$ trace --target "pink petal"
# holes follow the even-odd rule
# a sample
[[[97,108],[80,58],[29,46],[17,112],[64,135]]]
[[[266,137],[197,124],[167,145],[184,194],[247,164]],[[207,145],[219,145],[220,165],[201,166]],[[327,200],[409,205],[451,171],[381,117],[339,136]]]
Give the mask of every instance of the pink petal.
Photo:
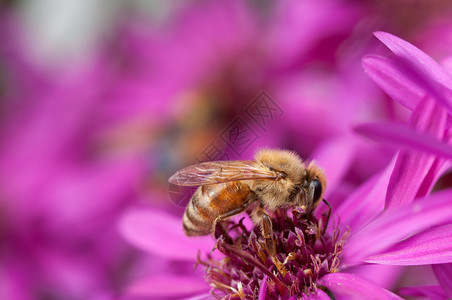
[[[438,281],[448,297],[448,298],[452,298],[452,266],[451,262],[446,264],[442,264],[432,265],[433,270]]]
[[[209,290],[209,285],[200,278],[193,276],[167,275],[163,274],[159,276],[155,276],[139,280],[131,285],[126,289],[126,293],[131,296],[140,297],[157,297],[161,298],[186,296],[192,294],[205,292]]]
[[[266,275],[265,275],[261,283],[260,289],[259,292],[258,300],[265,300],[266,297],[267,285],[268,276]]]
[[[399,146],[405,149],[417,150],[427,152],[440,157],[451,158],[452,160],[452,146],[442,142],[431,136],[417,131],[406,126],[395,123],[365,123],[357,126],[353,129],[358,133],[372,139],[380,143],[387,143],[392,145]]]
[[[386,251],[380,254],[369,257],[364,261],[371,263],[398,265],[419,265],[443,263],[448,263],[452,262],[452,224],[434,227],[414,236],[411,237],[397,244]]]
[[[372,55],[369,55],[362,59],[362,65],[367,73],[390,97],[404,106],[411,110],[415,108],[425,95],[425,91],[416,84],[413,81],[406,73],[401,71],[399,66],[394,60],[384,57]]]
[[[452,165],[452,161],[451,160],[443,159],[438,159],[440,158],[436,159],[431,168],[429,172],[424,179],[424,181],[419,190],[417,194],[417,197],[423,197],[431,193],[432,190],[438,181],[439,178],[448,170],[449,170]]]
[[[190,238],[185,235],[182,226],[182,218],[179,219],[163,211],[154,211],[143,209],[134,209],[124,214],[119,223],[119,228],[120,232],[125,239],[132,244],[141,249],[149,252],[169,259],[195,261],[199,250],[202,253],[208,253],[213,247],[215,243],[211,237],[198,237]]]
[[[363,278],[369,280],[383,288],[390,289],[394,288],[394,283],[400,278],[401,274],[405,271],[404,267],[400,266],[383,265],[375,264],[367,264],[363,265],[360,265],[347,269],[347,273],[351,273]]]
[[[368,299],[371,294],[373,299],[403,299],[387,290],[380,287],[376,285],[370,281],[364,279],[353,274],[341,273],[331,273],[324,276],[317,281],[319,284],[324,286],[333,292],[334,295],[339,295],[347,298],[348,299]]]
[[[432,97],[425,97],[413,111],[409,120],[409,127],[410,127],[421,132],[429,134],[436,138],[441,139],[445,136],[446,126],[447,113],[443,107],[437,103],[435,101]]]
[[[394,208],[409,202],[413,201],[423,181],[434,161],[434,156],[424,153],[405,151],[401,151],[398,156],[394,170],[389,183],[386,198],[386,207]],[[430,135],[434,138],[442,139],[444,135],[447,115],[444,109],[438,105],[435,101],[430,98],[426,98],[413,110],[409,126],[419,131]]]
[[[209,293],[203,293],[205,294],[200,294],[198,295],[185,298],[182,299],[184,300],[210,300],[212,299],[212,295]]]
[[[393,210],[387,211],[356,233],[352,232],[352,234],[345,246],[342,260],[344,265],[356,263],[372,255],[378,254],[406,237],[443,222],[448,221],[452,218],[452,189],[442,191],[408,205],[403,206]]]
[[[422,184],[418,190],[417,197],[423,197],[431,193],[431,191],[434,187],[438,180],[443,174],[449,170],[452,165],[452,160],[443,158],[436,158],[433,164],[428,173],[424,179]],[[452,127],[449,128],[445,135],[443,139],[444,142],[452,146]]]
[[[446,70],[425,53],[411,44],[397,37],[385,32],[375,32],[375,36],[387,46],[399,59],[400,63],[404,65],[404,71],[410,74],[417,82],[419,84],[435,97],[435,99],[447,107],[449,111],[452,111],[452,102],[450,99],[452,83],[452,78]]]
[[[420,286],[418,287],[404,287],[399,289],[399,294],[406,297],[417,297],[415,298],[422,297],[427,298],[433,300],[442,300],[447,299],[447,297],[443,290],[438,286]]]
[[[384,209],[384,204],[387,187],[392,171],[394,167],[395,159],[387,166],[385,170],[369,179],[350,195],[339,207],[334,213],[339,216],[342,224],[346,224],[353,232],[357,228],[361,228],[365,224],[369,222]]]
[[[427,73],[433,79],[438,82],[447,87],[452,87],[452,78],[448,72],[445,69],[429,56],[421,50],[406,41],[395,36],[389,33],[380,31],[373,34],[395,54],[399,57],[405,58],[412,63],[421,70]]]

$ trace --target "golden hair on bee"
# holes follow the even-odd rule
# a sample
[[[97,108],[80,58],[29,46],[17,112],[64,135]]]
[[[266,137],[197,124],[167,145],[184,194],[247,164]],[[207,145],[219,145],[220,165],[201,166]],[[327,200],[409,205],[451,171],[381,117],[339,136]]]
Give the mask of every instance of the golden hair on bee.
[[[307,166],[296,153],[288,150],[271,149],[263,149],[256,153],[255,160],[264,167],[272,171],[275,171],[284,175],[279,181],[254,181],[251,185],[251,189],[257,193],[263,204],[269,211],[287,205],[295,205],[303,207],[307,212],[311,212],[315,208],[322,198],[326,187],[326,177],[323,171],[319,168],[315,162],[310,162]]]
[[[295,180],[300,179],[302,175],[302,171],[305,169],[305,165],[300,158],[295,152],[287,150],[273,149],[262,149],[255,154],[255,160],[261,163],[271,166],[280,170],[284,170],[287,175]]]
[[[294,152],[286,150],[272,149],[262,149],[256,153],[254,160],[205,162],[182,169],[172,176],[169,181],[174,184],[199,187],[188,204],[183,219],[184,229],[187,235],[204,235],[213,232],[216,223],[227,219],[248,209],[252,209],[251,214],[252,219],[255,224],[260,224],[262,228],[269,228],[262,225],[264,219],[270,222],[266,211],[272,211],[283,206],[300,206],[308,213],[312,212],[323,198],[326,185],[326,176],[313,160],[307,164]]]

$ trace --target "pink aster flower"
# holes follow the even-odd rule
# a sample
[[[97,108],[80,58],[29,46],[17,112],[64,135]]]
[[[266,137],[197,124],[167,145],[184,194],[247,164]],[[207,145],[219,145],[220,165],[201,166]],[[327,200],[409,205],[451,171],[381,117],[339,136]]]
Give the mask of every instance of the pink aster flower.
[[[372,282],[395,274],[384,268],[375,268],[371,279],[367,278],[365,264],[400,265],[417,265],[440,261],[444,263],[452,261],[449,251],[450,237],[450,225],[440,225],[450,220],[452,213],[450,198],[452,194],[450,190],[416,201],[416,205],[407,205],[382,213],[388,188],[389,179],[394,170],[392,165],[383,174],[370,180],[348,198],[335,214],[340,220],[340,226],[332,225],[323,236],[319,234],[319,224],[316,218],[308,218],[298,213],[292,213],[291,217],[282,212],[274,216],[274,235],[277,245],[278,258],[285,263],[287,274],[279,273],[269,258],[258,229],[234,226],[230,231],[235,240],[230,244],[221,239],[217,241],[217,250],[230,259],[223,260],[210,256],[200,259],[200,263],[207,266],[207,280],[212,285],[214,293],[231,299],[240,298],[278,299],[278,295],[287,300],[290,296],[303,297],[321,297],[328,299],[327,293],[352,299],[361,299],[370,293],[380,299],[399,299],[396,295]],[[126,238],[135,245],[155,255],[160,255],[181,262],[194,262],[199,248],[205,256],[209,248],[209,238],[189,239],[183,236],[180,219],[148,210],[130,211],[124,218],[120,228]],[[178,273],[162,276],[157,274],[134,283],[127,291],[133,296],[180,297],[208,290],[201,277],[196,278],[200,271],[199,266],[196,273]],[[166,288],[156,285],[173,276],[177,281],[166,281]],[[340,229],[349,226],[349,231]]]
[[[371,201],[379,191],[373,185],[386,188],[386,181],[391,182],[386,201],[402,207],[412,199],[428,195],[433,185],[448,165],[445,144],[422,143],[425,135],[410,140],[402,146],[427,151],[429,155],[412,158],[409,152],[397,159],[396,167],[376,176],[347,197],[364,179],[387,163],[389,155],[373,150],[350,134],[349,125],[380,110],[362,103],[361,99],[373,97],[375,90],[360,74],[360,65],[348,63],[361,54],[351,51],[355,26],[363,12],[349,2],[282,0],[274,3],[267,16],[243,1],[207,2],[191,6],[167,27],[158,31],[136,24],[117,35],[112,48],[106,47],[100,59],[55,74],[34,66],[27,56],[27,46],[14,43],[20,34],[1,27],[2,85],[7,77],[6,89],[1,85],[2,109],[0,174],[1,182],[0,209],[1,231],[0,298],[17,299],[53,298],[98,299],[115,297],[130,274],[141,279],[133,282],[126,291],[128,296],[176,297],[199,294],[210,299],[202,266],[193,273],[192,266],[201,248],[200,260],[210,267],[210,282],[217,287],[217,293],[274,297],[275,291],[287,296],[301,293],[322,296],[328,290],[341,295],[340,287],[355,282],[354,296],[373,291],[379,295],[391,295],[381,288],[390,288],[389,279],[398,275],[396,270],[379,266],[371,279],[380,285],[369,284],[369,269],[361,265],[366,259],[387,253],[399,238],[379,252],[353,255],[362,239],[355,232],[367,229],[365,220],[375,217],[382,211],[381,201]],[[137,186],[152,177],[152,194],[165,189],[157,182],[172,168],[194,158],[231,120],[247,101],[251,101],[264,89],[268,89],[286,116],[269,125],[259,141],[243,153],[244,158],[260,146],[284,145],[316,158],[327,171],[330,183],[329,195],[336,220],[324,235],[317,235],[323,221],[320,215],[306,217],[295,211],[288,215],[273,215],[282,225],[274,227],[278,237],[291,237],[280,241],[280,260],[287,261],[288,277],[274,275],[271,263],[249,251],[258,246],[259,234],[249,224],[231,229],[232,245],[218,239],[218,250],[208,255],[214,242],[208,237],[190,240],[183,236],[179,219],[168,213],[148,208],[129,212],[121,223],[121,231],[131,243],[152,253],[131,267],[136,254],[118,235],[114,226],[121,212],[138,198]],[[415,133],[431,133],[438,141],[444,121],[443,113],[434,108],[431,116],[421,114],[437,102],[430,102],[414,111],[410,124]],[[439,284],[430,288],[406,287],[406,295],[427,291],[448,293],[447,266],[433,266]],[[226,254],[233,262],[223,265],[231,280],[218,276],[217,263]],[[149,197],[145,200],[173,209],[165,197]],[[444,102],[433,82],[425,81],[435,99]],[[440,116],[433,128],[424,128],[423,120],[430,120]],[[202,117],[213,114],[215,121],[206,127]],[[409,182],[404,175],[406,165],[416,179]],[[295,281],[303,281],[304,289],[288,286]],[[400,187],[409,189],[406,198],[400,199]],[[305,253],[296,254],[298,244],[304,244]],[[253,273],[241,259],[254,263]],[[418,85],[423,76],[414,72]],[[419,169],[412,161],[426,163]],[[247,254],[237,247],[239,240]],[[294,274],[294,266],[303,272]],[[347,225],[351,235],[346,239]],[[414,234],[423,229],[412,229]],[[349,275],[337,272],[354,272]]]
[[[333,212],[334,218],[327,230],[322,234],[323,216],[307,216],[296,209],[272,213],[278,260],[284,262],[285,270],[278,269],[270,258],[259,229],[242,220],[231,221],[228,225],[230,236],[217,238],[215,250],[209,255],[209,238],[190,239],[183,236],[180,220],[147,210],[134,210],[125,215],[119,226],[123,236],[138,247],[156,255],[163,255],[176,261],[193,262],[199,248],[202,254],[196,261],[206,267],[206,281],[210,283],[212,295],[229,299],[306,299],[329,299],[329,294],[339,299],[362,299],[372,295],[377,299],[401,299],[390,290],[395,287],[386,279],[398,277],[398,270],[387,266],[432,265],[439,285],[426,287],[406,287],[400,290],[401,295],[424,295],[438,300],[451,295],[450,264],[452,260],[451,243],[452,189],[430,194],[439,177],[449,167],[452,156],[450,125],[448,121],[450,109],[448,73],[422,52],[410,44],[387,33],[376,33],[377,37],[394,52],[396,58],[390,59],[369,57],[364,60],[365,67],[371,75],[385,90],[412,110],[407,128],[401,125],[393,126],[365,125],[358,127],[359,132],[403,146],[405,150],[401,150],[387,168],[364,183],[347,197]],[[130,295],[153,296],[187,296],[208,289],[195,274],[178,273],[174,286],[170,281],[166,291],[154,285],[162,280],[161,275],[156,274],[131,286],[129,290]],[[375,266],[370,277],[368,272],[369,264]],[[332,166],[322,165],[326,170]]]

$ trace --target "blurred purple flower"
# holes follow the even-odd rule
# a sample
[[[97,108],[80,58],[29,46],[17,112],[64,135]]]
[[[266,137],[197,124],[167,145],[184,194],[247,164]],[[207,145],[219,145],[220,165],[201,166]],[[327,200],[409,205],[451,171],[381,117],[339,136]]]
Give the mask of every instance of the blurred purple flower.
[[[0,259],[1,299],[107,299],[115,296],[128,275],[127,269],[135,253],[120,237],[115,229],[116,220],[120,212],[136,198],[136,185],[144,173],[143,163],[138,155],[127,153],[118,153],[112,148],[103,148],[101,136],[106,124],[105,120],[100,120],[106,100],[105,96],[112,76],[102,65],[92,62],[75,66],[69,64],[62,70],[51,71],[38,65],[31,59],[17,27],[4,22],[2,28],[7,34],[1,35],[0,58],[6,62],[2,70],[8,83],[2,91],[2,119],[0,139],[0,223]]]
[[[360,180],[381,167],[389,160],[388,155],[383,155],[353,137],[349,130],[351,123],[380,114],[383,109],[367,101],[375,91],[370,80],[366,79],[357,59],[351,64],[352,57],[360,58],[361,52],[346,43],[356,23],[363,14],[358,6],[334,1],[299,1],[285,0],[269,4],[271,9],[261,11],[248,2],[238,1],[219,2],[209,1],[193,5],[179,14],[177,19],[157,34],[138,21],[130,23],[118,44],[122,50],[129,52],[128,63],[139,66],[135,71],[137,75],[132,84],[119,91],[118,96],[132,95],[129,113],[147,114],[145,106],[138,103],[147,103],[149,97],[171,100],[173,106],[180,109],[163,123],[168,124],[166,137],[154,148],[153,154],[172,165],[165,170],[156,169],[157,173],[179,168],[199,157],[204,148],[214,139],[265,89],[283,111],[283,118],[276,120],[267,119],[264,131],[248,119],[248,124],[261,137],[238,156],[248,157],[262,146],[276,146],[294,149],[306,156],[318,148],[321,153],[319,145],[335,143],[344,163],[349,166],[357,155],[363,161],[366,153],[373,153],[373,159],[361,173],[353,172]],[[215,116],[213,120],[203,119],[198,110],[211,112]],[[189,134],[192,143],[179,147],[180,141]],[[352,151],[351,144],[366,148],[361,151]],[[187,122],[174,121],[171,117],[182,118],[193,121]],[[153,94],[135,92],[152,88]],[[149,107],[149,112],[155,112],[155,108]],[[295,134],[300,138],[295,140],[291,138]],[[331,192],[336,183],[332,182]],[[341,47],[342,52],[335,57]],[[211,132],[206,139],[206,132]]]
[[[451,292],[450,274],[452,225],[450,221],[452,214],[451,189],[430,194],[439,177],[449,168],[452,150],[449,116],[451,106],[449,74],[424,53],[410,44],[387,33],[379,32],[376,36],[395,53],[393,59],[369,57],[364,59],[364,66],[373,79],[396,100],[412,110],[408,128],[400,125],[393,127],[370,124],[358,126],[357,131],[363,134],[403,146],[406,150],[401,150],[385,170],[371,178],[348,196],[333,213],[340,222],[329,228],[324,236],[318,237],[324,243],[334,242],[329,254],[317,254],[307,259],[310,270],[315,270],[311,283],[298,290],[291,288],[293,278],[303,278],[288,258],[290,253],[280,251],[277,258],[287,263],[287,269],[294,274],[285,278],[280,272],[253,272],[251,277],[241,265],[243,260],[252,265],[267,264],[258,254],[248,249],[246,256],[237,244],[229,246],[220,242],[217,247],[229,260],[211,264],[208,270],[219,268],[230,275],[222,278],[218,274],[208,278],[217,293],[222,292],[232,298],[257,296],[256,291],[247,287],[260,286],[258,293],[259,300],[277,293],[287,300],[292,296],[316,299],[328,299],[328,291],[333,293],[337,298],[362,299],[372,295],[379,299],[400,299],[396,295],[376,283],[380,281],[379,277],[397,276],[398,270],[379,268],[370,279],[366,279],[366,264],[397,266],[422,265],[433,265],[439,286],[402,288],[399,292],[404,295],[426,295],[436,299],[442,299]],[[120,222],[120,230],[125,238],[140,248],[176,261],[194,261],[198,248],[205,254],[209,248],[207,238],[189,239],[183,236],[180,222],[162,213],[141,209],[129,211]],[[177,278],[177,285],[162,294],[162,290],[150,283],[160,282],[160,276],[155,274],[147,280],[136,283],[129,289],[130,295],[169,297],[187,296],[207,289],[207,285],[193,283],[193,275],[185,273]],[[341,262],[337,265],[325,260],[327,272],[319,273],[322,259],[336,252]],[[351,231],[348,239],[330,239],[338,228],[342,232]],[[275,237],[282,250],[287,241],[276,231]],[[298,226],[293,224],[281,229],[296,232]],[[250,232],[243,231],[245,243]],[[333,166],[322,165],[327,169]],[[310,233],[305,233],[306,240]]]

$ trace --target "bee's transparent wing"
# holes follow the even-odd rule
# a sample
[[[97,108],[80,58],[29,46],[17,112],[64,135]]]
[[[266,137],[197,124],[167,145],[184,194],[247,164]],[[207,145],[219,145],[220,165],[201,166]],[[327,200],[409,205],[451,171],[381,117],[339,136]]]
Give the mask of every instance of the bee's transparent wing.
[[[177,185],[186,186],[199,186],[240,180],[259,179],[276,179],[278,174],[263,167],[254,161],[250,160],[246,160],[242,161],[220,161],[206,162],[190,166],[187,167],[177,172],[169,178],[169,182]]]

